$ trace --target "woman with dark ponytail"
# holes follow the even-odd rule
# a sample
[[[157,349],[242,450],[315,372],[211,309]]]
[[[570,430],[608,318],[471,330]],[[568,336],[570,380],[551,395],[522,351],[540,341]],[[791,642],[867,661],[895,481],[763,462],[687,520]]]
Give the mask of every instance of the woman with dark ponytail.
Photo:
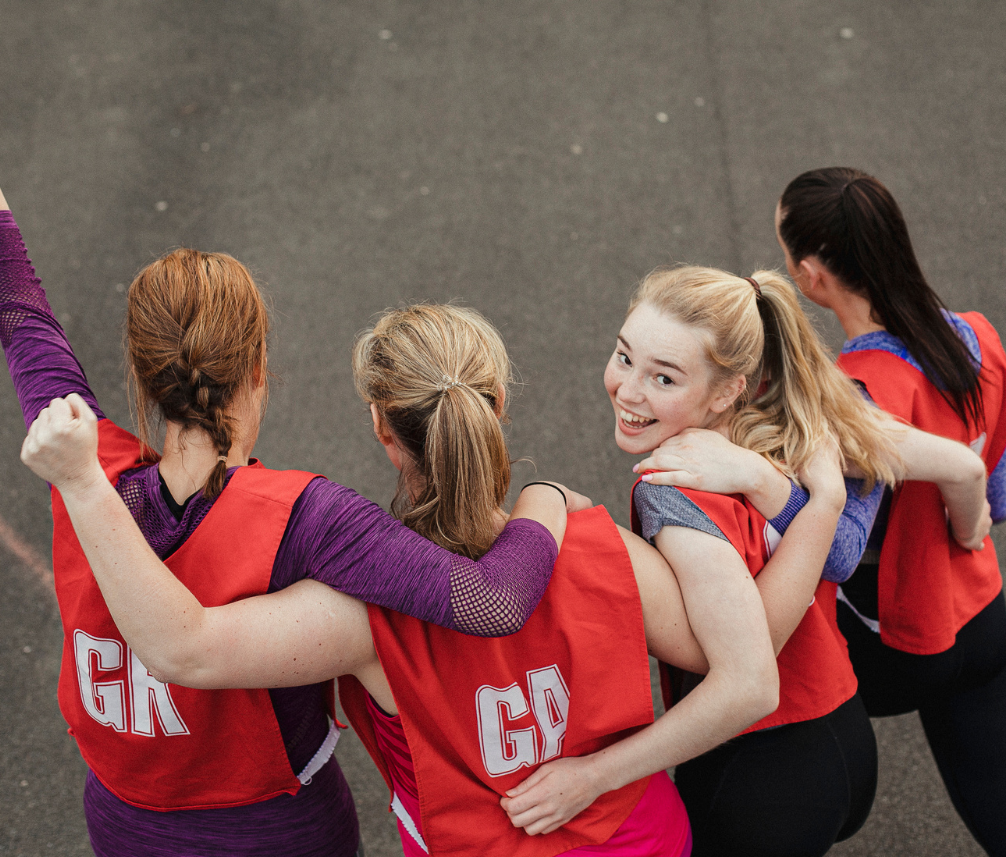
[[[252,457],[266,396],[267,309],[247,269],[229,255],[179,249],[149,264],[136,278],[127,295],[127,361],[139,413],[140,439],[106,420],[34,273],[16,224],[0,193],[0,338],[27,427],[60,396],[94,412],[100,462],[97,479],[151,557],[158,557],[208,605],[223,605],[252,594],[271,592],[258,644],[245,651],[230,638],[216,648],[221,657],[270,665],[285,679],[270,690],[199,691],[162,682],[173,656],[141,659],[124,641],[125,626],[114,620],[83,553],[92,543],[71,522],[72,498],[53,490],[55,585],[65,631],[59,703],[89,768],[84,793],[84,809],[93,850],[98,857],[174,857],[181,854],[346,857],[359,853],[359,832],[351,794],[332,752],[339,734],[331,719],[331,651],[324,633],[305,648],[300,633],[333,625],[333,588],[470,634],[511,634],[525,623],[547,584],[565,525],[564,502],[552,486],[534,486],[520,497],[516,514],[493,547],[486,543],[477,561],[425,540],[352,491],[309,472],[268,470]],[[165,423],[163,454],[153,452],[155,423]],[[143,586],[140,603],[157,602],[164,591]],[[138,582],[125,559],[126,579]]]
[[[1006,855],[1006,607],[1001,596],[1002,580],[991,539],[975,544],[947,525],[943,500],[931,484],[907,481],[886,498],[862,565],[841,590],[838,616],[869,714],[880,717],[918,710],[938,767],[955,806],[977,841],[992,855]],[[777,231],[790,273],[805,297],[835,313],[847,336],[838,364],[861,385],[880,408],[917,427],[970,445],[983,458],[988,474],[988,509],[993,521],[1006,520],[1006,417],[1004,399],[1006,358],[997,333],[980,313],[951,313],[927,283],[914,254],[903,215],[889,191],[877,179],[852,168],[824,168],[801,174],[785,188],[777,209]]]

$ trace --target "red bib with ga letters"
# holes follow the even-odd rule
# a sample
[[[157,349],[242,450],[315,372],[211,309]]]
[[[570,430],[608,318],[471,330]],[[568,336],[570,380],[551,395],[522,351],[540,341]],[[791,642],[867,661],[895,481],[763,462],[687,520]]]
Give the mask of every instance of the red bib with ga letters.
[[[156,810],[200,809],[251,804],[300,789],[300,783],[291,768],[267,690],[197,690],[157,682],[129,649],[110,617],[57,490],[52,491],[54,523],[53,558],[56,589],[65,632],[59,688],[60,708],[87,764],[110,791],[133,806]],[[294,503],[315,475],[293,471],[271,471],[256,463],[238,469],[197,529],[165,563],[205,606],[215,606],[268,591],[273,563]],[[138,439],[106,420],[99,421],[99,459],[113,485],[123,472],[145,464]]]
[[[933,483],[906,481],[894,490],[887,529],[881,550],[878,577],[878,604],[881,639],[885,645],[909,653],[925,655],[942,652],[954,645],[957,632],[998,595],[1003,585],[993,542],[988,536],[980,553],[963,549],[949,535],[944,504],[938,488]],[[979,312],[959,314],[977,335],[981,356],[980,386],[984,405],[984,425],[965,425],[924,374],[901,356],[879,349],[842,353],[837,363],[848,375],[862,383],[880,408],[926,431],[968,444],[981,455],[991,473],[1006,450],[1006,418],[1003,414],[1006,355],[995,329]]]
[[[855,694],[858,684],[848,656],[847,645],[837,626],[836,613],[836,584],[821,580],[817,587],[814,598],[801,621],[777,656],[780,684],[780,701],[777,710],[743,731],[751,732],[786,724],[807,721],[828,714]],[[687,489],[677,489],[697,505],[723,533],[744,561],[753,577],[762,571],[780,537],[763,516],[740,495],[720,495]],[[667,666],[661,664],[665,707],[673,703],[671,691],[672,681]],[[633,508],[633,527],[639,533],[638,522]]]
[[[640,602],[629,556],[616,526],[602,506],[568,516],[565,538],[549,585],[537,609],[519,633],[498,640],[466,636],[370,605],[370,621],[377,651],[393,692],[415,766],[424,838],[432,853],[462,857],[548,857],[576,847],[608,841],[638,802],[650,781],[648,777],[604,795],[564,827],[548,835],[532,837],[513,827],[498,803],[501,796],[550,759],[590,754],[653,722],[647,651]],[[365,692],[355,679],[342,678],[339,687],[343,707],[389,784],[393,786],[366,711]]]

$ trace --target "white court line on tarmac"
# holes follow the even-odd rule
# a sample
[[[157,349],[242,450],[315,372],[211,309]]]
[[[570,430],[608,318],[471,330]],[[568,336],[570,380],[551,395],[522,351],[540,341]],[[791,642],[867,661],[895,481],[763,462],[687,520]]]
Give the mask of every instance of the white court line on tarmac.
[[[24,541],[16,531],[0,515],[0,542],[35,574],[40,581],[54,594],[54,579],[52,570],[49,564],[31,545]]]

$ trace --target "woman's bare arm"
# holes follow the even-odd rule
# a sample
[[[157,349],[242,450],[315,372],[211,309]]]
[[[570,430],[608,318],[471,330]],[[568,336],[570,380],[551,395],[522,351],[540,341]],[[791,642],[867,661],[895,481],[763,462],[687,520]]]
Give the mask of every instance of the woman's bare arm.
[[[646,458],[633,468],[634,472],[656,471],[642,477],[647,482],[720,494],[743,494],[764,517],[771,518],[779,514],[789,501],[792,485],[790,479],[762,455],[734,444],[720,433],[706,429],[690,428],[666,440]]]
[[[501,800],[514,825],[531,834],[552,832],[591,804],[599,795],[708,751],[773,711],[778,703],[778,673],[760,598],[746,566],[729,543],[702,532],[674,527],[670,545],[673,574],[662,556],[641,539],[619,528],[631,557],[642,604],[648,649],[658,659],[707,675],[694,690],[647,728],[590,756],[560,759],[543,766]],[[681,591],[689,585],[690,610],[686,617]],[[686,565],[688,584],[677,585]]]
[[[822,445],[799,475],[811,497],[787,529],[785,535],[756,579],[763,602],[775,652],[780,651],[799,624],[814,598],[824,564],[829,552],[846,499],[845,486],[840,466],[837,444],[832,441]]]
[[[819,452],[801,475],[812,497],[797,515],[774,554],[755,580],[731,544],[710,534],[679,526],[665,527],[655,536],[661,554],[671,563],[687,609],[687,617],[710,666],[707,675],[698,686],[649,727],[597,753],[585,757],[561,759],[543,766],[500,801],[514,824],[529,833],[548,833],[569,821],[603,793],[703,753],[770,713],[778,704],[778,678],[775,659],[811,603],[845,498],[836,447],[832,443]],[[682,655],[676,608],[658,602],[675,599],[675,588],[668,587],[642,551],[629,544],[634,563],[641,562],[637,577],[646,622],[655,621],[658,627],[646,629],[650,652],[660,658]]]
[[[65,400],[57,399],[36,419],[22,449],[22,460],[59,490],[77,535],[117,627],[141,661],[157,679],[200,688],[287,686],[308,684],[353,670],[372,650],[365,605],[316,581],[302,581],[280,592],[205,609],[149,548],[131,515],[98,464],[96,419],[81,398],[74,395]]]
[[[220,607],[204,608],[152,551],[98,463],[96,417],[78,395],[52,401],[33,424],[22,448],[22,461],[59,490],[78,537],[115,623],[142,662],[157,678],[197,687],[248,687],[298,685],[352,671],[358,653],[370,646],[365,606],[318,583],[302,582],[275,593]],[[550,486],[533,486],[522,493],[518,515],[539,517],[559,541],[565,529],[565,513],[560,493]]]
[[[895,464],[898,477],[908,480],[934,482],[939,489],[946,507],[952,536],[963,547],[970,550],[981,550],[992,524],[989,505],[986,496],[987,473],[984,461],[966,445],[907,425],[890,418],[885,425],[895,444],[900,460]]]

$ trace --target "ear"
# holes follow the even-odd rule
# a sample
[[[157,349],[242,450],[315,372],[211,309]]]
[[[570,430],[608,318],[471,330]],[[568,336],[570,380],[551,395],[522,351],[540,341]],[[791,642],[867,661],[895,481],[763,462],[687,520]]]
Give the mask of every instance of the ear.
[[[372,417],[374,434],[378,441],[386,446],[394,441],[391,434],[387,429],[376,406],[373,402],[369,404]]]
[[[800,261],[798,269],[802,283],[805,292],[820,288],[823,282],[824,267],[815,256],[807,257]]]
[[[252,368],[252,380],[254,388],[258,388],[264,385],[268,376],[267,367],[267,355],[264,347],[263,347],[261,360]]]
[[[500,384],[498,388],[496,399],[496,404],[494,410],[496,417],[500,418],[504,412],[505,408],[506,392],[504,385]]]
[[[371,403],[370,407],[375,435],[377,439],[384,447],[387,457],[398,470],[402,471],[403,456],[394,436],[384,423],[375,403]]]
[[[737,399],[742,394],[746,388],[747,381],[744,375],[736,375],[722,383],[714,398],[710,405],[711,410],[717,413],[724,413]]]

